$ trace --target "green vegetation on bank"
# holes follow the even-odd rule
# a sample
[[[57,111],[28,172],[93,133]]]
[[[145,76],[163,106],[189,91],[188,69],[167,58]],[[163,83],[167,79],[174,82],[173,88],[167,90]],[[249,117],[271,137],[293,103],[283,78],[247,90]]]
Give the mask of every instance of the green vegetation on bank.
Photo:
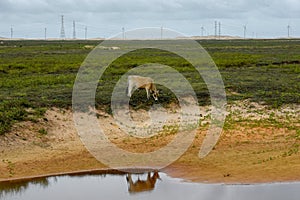
[[[34,120],[33,115],[41,115],[42,108],[57,107],[67,108],[71,106],[73,84],[79,67],[92,49],[84,47],[98,45],[100,41],[0,41],[0,134],[7,132],[15,121]],[[278,107],[284,104],[294,103],[300,104],[300,40],[230,40],[226,41],[208,40],[199,42],[209,53],[221,72],[228,96],[229,101],[245,99],[262,102],[273,107]],[[192,84],[202,105],[209,103],[209,96],[205,84],[192,69],[187,62],[171,53],[154,50],[144,50],[132,52],[120,58],[113,63],[106,72],[106,78],[99,81],[99,89],[96,96],[97,106],[108,106],[110,102],[110,94],[118,78],[128,70],[132,68],[148,62],[170,65],[179,70]],[[146,101],[144,91],[138,91],[131,101],[132,105],[138,108],[153,104],[153,101]],[[168,103],[176,100],[166,88],[159,86],[164,91],[159,101]],[[32,107],[36,112],[30,111]]]

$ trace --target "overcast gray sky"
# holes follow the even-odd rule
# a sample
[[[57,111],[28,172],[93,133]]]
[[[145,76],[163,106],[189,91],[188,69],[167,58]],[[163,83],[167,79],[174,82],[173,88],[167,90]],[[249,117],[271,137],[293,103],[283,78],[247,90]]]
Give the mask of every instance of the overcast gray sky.
[[[205,28],[204,35],[213,35],[215,31],[214,26],[215,21],[221,22],[221,29],[222,35],[243,36],[244,32],[243,26],[247,26],[247,37],[287,37],[287,26],[290,25],[290,34],[294,37],[300,37],[300,0],[0,0],[0,37],[10,37],[10,31],[12,26],[14,37],[37,38],[44,38],[44,29],[47,28],[47,37],[52,38],[56,38],[60,36],[61,21],[60,16],[64,14],[65,20],[65,31],[67,37],[72,37],[72,21],[76,20],[76,33],[78,38],[84,38],[85,32],[85,26],[87,26],[89,38],[100,37],[109,37],[121,31],[124,26],[126,30],[145,27],[165,27],[173,29],[183,33],[188,36],[201,35],[201,26]]]

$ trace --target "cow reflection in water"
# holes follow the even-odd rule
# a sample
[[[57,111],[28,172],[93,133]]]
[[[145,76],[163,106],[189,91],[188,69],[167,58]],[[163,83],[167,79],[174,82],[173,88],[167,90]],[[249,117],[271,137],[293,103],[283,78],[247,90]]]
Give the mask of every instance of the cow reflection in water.
[[[129,193],[135,193],[139,192],[150,191],[154,189],[157,179],[161,180],[159,175],[158,171],[154,171],[153,175],[151,177],[151,172],[148,172],[147,179],[148,180],[140,180],[138,177],[138,180],[134,182],[132,179],[131,174],[128,174],[126,177],[128,185],[128,189]]]

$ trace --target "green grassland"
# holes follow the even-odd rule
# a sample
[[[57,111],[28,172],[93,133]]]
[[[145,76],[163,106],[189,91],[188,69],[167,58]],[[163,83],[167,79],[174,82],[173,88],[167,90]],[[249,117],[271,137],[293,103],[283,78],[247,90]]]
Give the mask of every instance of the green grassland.
[[[27,41],[2,41],[0,45],[0,134],[7,132],[15,122],[23,120],[34,120],[42,115],[48,107],[70,108],[72,100],[72,91],[77,72],[82,63],[91,50],[86,45],[97,46],[101,41]],[[262,102],[273,107],[279,107],[285,104],[300,103],[300,40],[229,40],[223,41],[211,40],[198,41],[208,52],[218,67],[222,75],[229,101],[248,99],[252,101]],[[130,69],[145,63],[158,63],[172,66],[185,76],[191,83],[202,105],[209,104],[209,95],[205,84],[189,63],[181,58],[169,52],[150,49],[142,49],[124,55],[111,64],[105,73],[104,78],[100,80],[96,96],[97,106],[109,108],[111,93],[116,83],[121,76]],[[145,108],[153,104],[154,100],[146,101],[144,91],[135,92],[130,104],[136,108]],[[157,86],[163,91],[159,102],[165,105],[176,100],[175,96],[166,88],[162,86]]]

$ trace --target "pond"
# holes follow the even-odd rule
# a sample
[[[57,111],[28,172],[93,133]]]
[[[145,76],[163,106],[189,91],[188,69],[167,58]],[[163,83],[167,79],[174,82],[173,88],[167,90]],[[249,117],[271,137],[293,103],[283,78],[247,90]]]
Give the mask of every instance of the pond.
[[[235,199],[240,200],[261,200],[276,200],[289,199],[287,200],[299,199],[300,193],[300,183],[276,183],[264,184],[242,185],[210,184],[202,183],[192,183],[179,179],[174,179],[163,173],[153,172],[149,174],[94,174],[68,175],[34,179],[28,181],[5,183],[0,181],[0,199],[4,200],[78,200],[86,199],[87,200],[112,200],[129,199],[144,200],[142,199],[155,200],[163,199],[166,200],[189,200],[195,199],[216,200],[220,199],[225,200],[231,200]]]

